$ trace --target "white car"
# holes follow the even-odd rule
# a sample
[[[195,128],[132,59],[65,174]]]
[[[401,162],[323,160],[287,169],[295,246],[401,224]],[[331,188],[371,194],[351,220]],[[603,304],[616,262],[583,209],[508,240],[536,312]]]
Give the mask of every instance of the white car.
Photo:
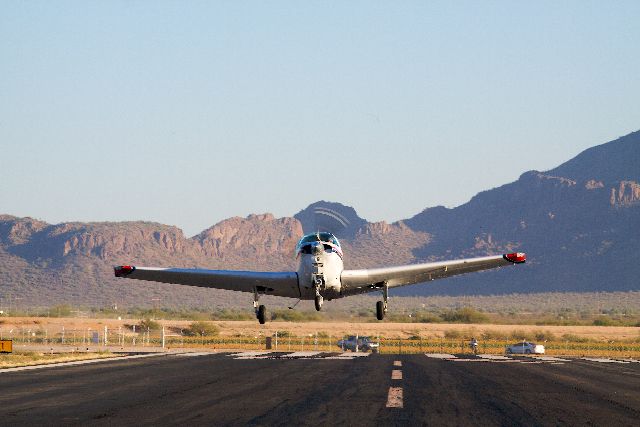
[[[543,345],[536,344],[529,342],[523,341],[506,347],[506,354],[545,354],[545,349]]]

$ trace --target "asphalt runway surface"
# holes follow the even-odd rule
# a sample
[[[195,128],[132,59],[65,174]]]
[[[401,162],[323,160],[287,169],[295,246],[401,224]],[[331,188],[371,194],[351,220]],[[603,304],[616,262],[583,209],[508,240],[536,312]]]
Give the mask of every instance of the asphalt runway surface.
[[[80,365],[0,373],[0,425],[355,425],[640,425],[640,363],[575,359],[474,356],[376,355],[364,356],[317,353],[248,353],[222,354],[167,355]]]

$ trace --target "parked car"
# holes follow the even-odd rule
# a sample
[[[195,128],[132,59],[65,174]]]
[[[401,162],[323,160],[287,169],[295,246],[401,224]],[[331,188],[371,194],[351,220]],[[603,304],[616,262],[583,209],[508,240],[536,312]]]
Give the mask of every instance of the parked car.
[[[358,336],[357,339],[357,350],[365,352],[369,351],[377,353],[379,348],[379,343],[373,341],[370,337],[366,336]],[[342,348],[344,351],[349,350],[355,352],[356,350],[356,336],[349,336],[348,338],[341,340],[337,342],[338,347]]]
[[[522,342],[517,343],[506,347],[506,353],[511,354],[545,354],[545,349],[543,345],[536,344],[531,342],[522,341]]]

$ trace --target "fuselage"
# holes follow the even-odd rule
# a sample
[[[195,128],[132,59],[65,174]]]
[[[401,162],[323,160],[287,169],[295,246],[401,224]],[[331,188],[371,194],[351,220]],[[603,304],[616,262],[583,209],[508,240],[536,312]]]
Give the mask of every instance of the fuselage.
[[[296,248],[296,255],[298,262],[298,268],[297,272],[301,297],[303,299],[314,299],[317,294],[316,288],[325,299],[339,298],[341,291],[341,274],[344,268],[342,251],[339,241],[330,233],[324,231],[304,236],[299,242]]]

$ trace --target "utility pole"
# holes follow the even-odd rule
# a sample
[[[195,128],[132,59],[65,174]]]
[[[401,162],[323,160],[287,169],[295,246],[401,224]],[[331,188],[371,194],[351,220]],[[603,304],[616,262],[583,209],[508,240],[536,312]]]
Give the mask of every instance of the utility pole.
[[[14,307],[16,312],[18,312],[18,305],[17,301],[22,299],[22,297],[20,297],[14,296]]]
[[[155,317],[158,311],[158,303],[160,300],[160,298],[156,297],[154,298],[152,298],[151,301],[153,301],[154,310],[153,315],[153,319],[151,320],[156,320]]]

